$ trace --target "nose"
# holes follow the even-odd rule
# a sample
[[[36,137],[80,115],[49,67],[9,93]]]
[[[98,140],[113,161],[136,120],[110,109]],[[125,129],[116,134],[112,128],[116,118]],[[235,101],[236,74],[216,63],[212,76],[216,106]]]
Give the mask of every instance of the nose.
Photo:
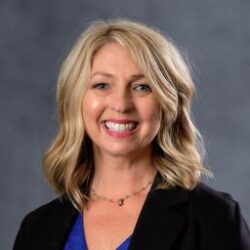
[[[109,104],[110,108],[115,111],[119,113],[126,113],[131,111],[134,109],[134,105],[133,98],[129,90],[123,89],[115,91],[114,92],[110,97],[109,102]]]

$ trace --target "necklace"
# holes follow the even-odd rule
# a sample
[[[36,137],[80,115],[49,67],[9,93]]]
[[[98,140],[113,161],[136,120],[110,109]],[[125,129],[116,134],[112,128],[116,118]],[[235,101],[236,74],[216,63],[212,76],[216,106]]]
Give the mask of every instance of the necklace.
[[[144,186],[139,190],[134,192],[130,194],[125,196],[118,199],[114,199],[108,198],[104,196],[100,195],[99,196],[93,188],[90,189],[90,190],[93,195],[94,196],[98,199],[107,201],[113,203],[117,203],[119,207],[124,205],[124,201],[129,198],[133,196],[135,196],[139,194],[143,191],[151,184],[152,184],[153,180],[152,180],[150,181]]]

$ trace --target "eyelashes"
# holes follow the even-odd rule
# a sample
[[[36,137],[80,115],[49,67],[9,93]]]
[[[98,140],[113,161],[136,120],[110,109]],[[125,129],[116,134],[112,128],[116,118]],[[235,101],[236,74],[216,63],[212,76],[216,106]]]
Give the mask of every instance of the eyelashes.
[[[134,90],[143,92],[150,93],[152,92],[152,90],[148,84],[136,84],[136,86],[132,88],[134,89]]]
[[[104,90],[108,88],[108,84],[106,83],[96,83],[92,85],[92,88],[95,89]]]
[[[133,90],[137,92],[147,93],[151,93],[152,91],[151,86],[150,88],[149,84],[143,83],[139,83],[141,84],[132,84],[132,90]],[[100,83],[96,83],[92,84],[92,88],[95,89],[105,91],[103,90],[107,90],[113,87],[112,86],[112,85],[108,83],[102,82],[98,82]]]

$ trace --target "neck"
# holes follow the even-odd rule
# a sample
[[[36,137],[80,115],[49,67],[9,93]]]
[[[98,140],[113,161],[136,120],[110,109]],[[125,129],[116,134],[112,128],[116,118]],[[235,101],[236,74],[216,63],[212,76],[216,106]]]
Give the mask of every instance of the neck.
[[[122,195],[127,194],[134,192],[138,190],[144,186],[155,177],[156,170],[153,165],[151,156],[150,152],[146,152],[144,151],[142,155],[138,154],[134,157],[120,156],[114,156],[103,154],[98,153],[94,154],[95,170],[92,186],[99,194],[108,195],[114,197],[118,197]]]

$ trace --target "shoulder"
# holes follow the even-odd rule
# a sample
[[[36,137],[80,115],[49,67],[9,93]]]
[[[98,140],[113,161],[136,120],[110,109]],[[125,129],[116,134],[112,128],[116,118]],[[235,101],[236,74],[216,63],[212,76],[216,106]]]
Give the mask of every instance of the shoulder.
[[[41,206],[27,214],[23,220],[21,227],[25,227],[26,231],[33,231],[31,232],[37,231],[37,235],[38,234],[43,231],[53,230],[57,228],[62,231],[72,224],[78,212],[67,198],[63,196],[61,196],[44,205]]]
[[[76,213],[76,210],[68,199],[63,196],[61,196],[57,198],[35,209],[30,212],[25,216],[24,221],[31,223],[35,223],[36,221],[45,220],[49,220],[54,219],[65,216],[67,213],[67,215]]]
[[[63,197],[60,197],[32,211],[26,215],[22,222],[14,244],[14,250],[25,249],[49,249],[57,247],[62,246],[73,224],[78,212],[67,198]]]
[[[230,194],[218,191],[206,185],[201,183],[189,193],[190,197],[189,204],[189,218],[191,227],[202,240],[202,245],[204,245],[204,249],[249,249],[250,245],[250,233],[247,225],[241,213],[238,202],[234,200]]]
[[[191,202],[195,203],[196,206],[202,209],[209,209],[211,212],[211,209],[214,210],[234,209],[238,204],[232,197],[230,194],[216,190],[210,187],[203,183],[200,183],[196,188],[191,191],[190,190],[190,194]]]
[[[223,192],[218,191],[204,184],[199,184],[194,190],[190,191],[190,212],[192,215],[194,225],[199,225],[199,229],[200,229],[207,240],[207,242],[216,242],[217,245],[221,246],[225,246],[225,242],[228,242],[228,249],[231,249],[230,247],[235,246],[233,249],[238,249],[239,245],[241,248],[239,249],[249,249],[250,243],[250,234],[249,229],[241,213],[240,207],[237,201],[234,200],[230,194]],[[224,249],[223,247],[218,249]]]
[[[190,201],[191,213],[195,213],[195,216],[204,221],[208,223],[218,223],[219,221],[224,219],[224,222],[234,223],[237,218],[238,214],[240,214],[240,210],[238,202],[234,200],[230,194],[224,192],[218,191],[206,185],[207,184],[200,183],[197,187],[190,192]]]

